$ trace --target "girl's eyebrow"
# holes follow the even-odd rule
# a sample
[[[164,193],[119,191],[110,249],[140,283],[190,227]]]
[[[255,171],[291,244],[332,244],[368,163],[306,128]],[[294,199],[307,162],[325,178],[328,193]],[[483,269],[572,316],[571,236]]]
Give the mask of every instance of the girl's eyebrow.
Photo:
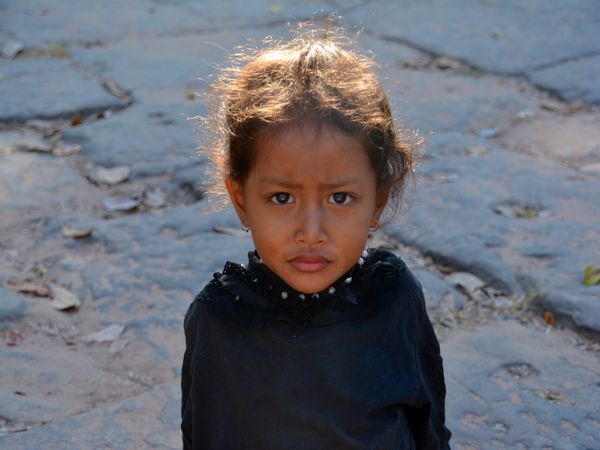
[[[260,178],[258,183],[264,184],[268,184],[280,186],[292,189],[298,189],[303,187],[303,183],[295,183],[283,178],[278,178],[268,177],[266,178]],[[323,183],[318,186],[321,188],[327,188],[329,189],[336,188],[355,183],[359,181],[359,177],[347,177],[349,178],[344,178],[327,183]]]

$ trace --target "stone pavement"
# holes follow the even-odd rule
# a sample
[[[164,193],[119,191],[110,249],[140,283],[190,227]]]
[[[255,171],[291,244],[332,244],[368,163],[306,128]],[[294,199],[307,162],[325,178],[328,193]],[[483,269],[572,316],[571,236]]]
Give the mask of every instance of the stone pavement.
[[[399,218],[372,236],[371,244],[392,248],[405,259],[424,285],[429,310],[441,340],[448,386],[447,413],[453,448],[600,449],[600,287],[581,284],[585,265],[600,266],[600,28],[600,5],[593,0],[574,2],[546,1],[407,1],[207,2],[142,0],[97,2],[27,0],[0,4],[0,293],[0,448],[20,449],[111,448],[179,448],[179,373],[183,348],[182,317],[194,294],[226,260],[244,260],[251,243],[229,209],[214,209],[205,196],[206,160],[194,153],[200,133],[192,117],[206,112],[201,96],[236,44],[259,43],[264,36],[287,37],[290,23],[339,11],[348,30],[360,30],[359,43],[375,57],[401,127],[418,130],[426,139],[417,173]],[[13,282],[27,279],[37,286],[54,282],[76,295],[82,305],[67,311],[55,310],[47,297],[27,294]],[[101,169],[125,165],[129,172],[113,180]],[[65,226],[78,229],[83,238],[70,238]]]

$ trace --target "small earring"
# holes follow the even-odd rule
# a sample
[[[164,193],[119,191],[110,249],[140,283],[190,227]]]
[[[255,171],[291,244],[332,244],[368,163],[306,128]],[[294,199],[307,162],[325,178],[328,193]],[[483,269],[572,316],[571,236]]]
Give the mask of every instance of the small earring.
[[[250,228],[249,226],[245,226],[244,224],[240,224],[241,229],[246,232],[249,232]]]
[[[377,225],[370,227],[369,227],[368,231],[373,232],[377,230],[379,225],[378,223]]]

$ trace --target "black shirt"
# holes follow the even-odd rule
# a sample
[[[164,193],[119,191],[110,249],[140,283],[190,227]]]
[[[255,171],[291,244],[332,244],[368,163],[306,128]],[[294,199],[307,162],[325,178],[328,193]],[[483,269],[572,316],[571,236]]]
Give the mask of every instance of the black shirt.
[[[255,252],[249,252],[248,268],[231,262],[207,284],[190,305],[184,321],[186,347],[182,370],[182,424],[184,449],[246,450],[293,449],[449,449],[450,432],[445,426],[445,387],[439,345],[426,311],[421,286],[401,259],[386,250],[370,249],[361,267],[357,265],[329,288],[315,295],[297,293],[265,266]]]

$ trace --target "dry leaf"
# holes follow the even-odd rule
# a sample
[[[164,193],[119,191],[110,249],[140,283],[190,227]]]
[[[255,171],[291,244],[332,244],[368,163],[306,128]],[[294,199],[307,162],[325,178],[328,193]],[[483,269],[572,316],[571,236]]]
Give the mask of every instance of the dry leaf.
[[[28,279],[23,280],[11,280],[7,281],[5,285],[10,289],[19,292],[23,293],[32,294],[41,297],[51,297],[51,291],[48,285],[42,282],[34,282]]]
[[[75,294],[63,287],[59,285],[54,283],[49,284],[51,291],[52,297],[51,306],[56,309],[61,311],[78,307],[82,304]]]
[[[228,227],[214,226],[212,228],[214,232],[226,234],[239,237],[250,237],[250,233],[237,228]]]
[[[449,281],[456,286],[461,287],[472,297],[475,291],[485,286],[485,282],[484,282],[473,274],[465,272],[455,272],[451,274],[444,277]]]
[[[69,156],[74,154],[80,152],[81,148],[81,144],[67,144],[59,140],[55,145],[51,153],[56,156]]]
[[[93,181],[98,184],[103,183],[109,185],[115,185],[127,180],[130,174],[130,169],[126,166],[116,166],[109,168],[98,166],[90,174]]]
[[[587,265],[584,269],[584,273],[582,283],[587,286],[591,286],[595,285],[600,284],[600,269],[590,265]]]
[[[129,343],[130,341],[127,339],[118,339],[114,341],[113,341],[109,349],[109,353],[117,353],[125,349]]]
[[[543,315],[543,320],[550,326],[555,326],[556,322],[556,321],[555,317],[553,313],[549,311],[545,311]]]
[[[22,42],[10,39],[4,45],[2,49],[2,55],[6,58],[12,59],[24,50],[24,46]]]
[[[92,234],[92,229],[88,228],[80,228],[72,227],[68,225],[64,225],[61,230],[63,237],[70,238],[76,238],[76,239],[88,237]]]
[[[149,191],[144,191],[143,200],[144,205],[150,208],[159,208],[163,207],[167,205],[166,196],[164,192],[159,188]]]
[[[447,57],[441,56],[442,57],[438,57],[435,61],[436,66],[440,69],[444,70],[449,69],[457,69],[461,66],[460,62],[453,59]]]
[[[118,338],[125,328],[125,326],[121,324],[113,324],[104,328],[97,332],[89,334],[81,338],[83,341],[89,343],[95,342],[99,343],[106,342],[111,342]]]
[[[22,335],[19,331],[15,330],[6,330],[4,338],[4,343],[8,346],[15,346],[19,344],[22,340]]]
[[[482,155],[488,153],[488,149],[485,146],[481,145],[470,145],[465,148],[466,152],[471,155]]]
[[[545,100],[540,103],[541,107],[547,110],[552,111],[560,112],[564,110],[565,106],[561,103],[557,101],[549,100]]]
[[[79,125],[83,123],[84,119],[81,115],[76,115],[71,117],[70,122],[71,126],[75,126]]]
[[[113,78],[108,78],[103,84],[109,93],[118,98],[125,99],[129,99],[129,91],[123,89],[117,84]]]
[[[135,209],[140,203],[140,199],[135,199],[125,196],[114,196],[112,197],[104,197],[102,200],[102,205],[104,209],[110,212],[119,211],[126,211]]]

